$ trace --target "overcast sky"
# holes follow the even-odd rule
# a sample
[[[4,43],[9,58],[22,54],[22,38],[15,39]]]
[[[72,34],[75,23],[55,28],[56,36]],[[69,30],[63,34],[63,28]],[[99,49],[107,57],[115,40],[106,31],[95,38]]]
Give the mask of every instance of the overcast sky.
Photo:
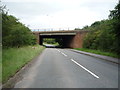
[[[23,23],[31,29],[52,29],[50,28],[56,29],[60,29],[58,28],[64,29],[68,29],[81,28],[86,25],[91,25],[93,22],[98,21],[105,19],[107,19],[109,14],[109,10],[113,10],[115,6],[118,2],[118,0],[22,0],[2,0],[3,4],[7,6],[7,9],[9,9],[9,14],[13,15],[19,19],[20,19],[19,21]]]

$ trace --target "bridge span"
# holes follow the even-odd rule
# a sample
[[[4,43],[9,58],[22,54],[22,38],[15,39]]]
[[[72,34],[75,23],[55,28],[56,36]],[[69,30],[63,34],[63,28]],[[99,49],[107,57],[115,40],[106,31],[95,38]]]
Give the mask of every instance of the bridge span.
[[[37,42],[38,44],[42,45],[43,43],[43,39],[46,38],[54,38],[63,43],[60,44],[64,47],[75,48],[82,48],[83,44],[83,40],[85,36],[89,31],[85,30],[71,30],[67,31],[63,30],[65,31],[35,31],[32,33],[36,36]]]

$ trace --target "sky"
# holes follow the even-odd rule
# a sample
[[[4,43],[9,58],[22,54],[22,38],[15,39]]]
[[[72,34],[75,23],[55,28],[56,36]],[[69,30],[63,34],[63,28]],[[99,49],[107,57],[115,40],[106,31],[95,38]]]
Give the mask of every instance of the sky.
[[[96,21],[101,21],[99,20],[107,19],[109,14],[111,9],[112,11],[117,4],[118,2],[118,0],[22,0],[2,0],[2,4],[6,6],[10,15],[14,15],[17,19],[18,18],[20,22],[21,22],[33,30],[37,29],[44,30],[42,29],[51,30],[72,30],[75,28],[83,28],[84,26],[89,25],[89,26]]]

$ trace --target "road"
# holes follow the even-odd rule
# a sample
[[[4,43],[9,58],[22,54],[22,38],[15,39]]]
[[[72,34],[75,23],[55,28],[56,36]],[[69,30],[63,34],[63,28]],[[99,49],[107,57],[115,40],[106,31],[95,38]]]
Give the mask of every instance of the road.
[[[48,44],[44,44],[45,47],[50,48],[54,48],[56,46],[54,45]]]
[[[43,52],[38,58],[38,59],[30,69],[23,74],[23,79],[17,83],[16,84],[14,88],[118,88],[118,65],[114,63],[99,59],[100,58],[97,58],[85,55],[70,51],[71,50],[66,49],[50,48],[46,48]]]

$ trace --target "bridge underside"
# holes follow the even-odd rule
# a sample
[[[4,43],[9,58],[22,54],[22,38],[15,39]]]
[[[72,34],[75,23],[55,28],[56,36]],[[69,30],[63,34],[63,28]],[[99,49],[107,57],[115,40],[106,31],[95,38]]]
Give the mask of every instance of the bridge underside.
[[[57,39],[55,40],[59,42],[57,43],[59,43],[61,47],[66,47],[64,48],[70,47],[68,48],[72,47],[70,45],[71,41],[74,37],[76,35],[48,35],[50,36],[46,35],[40,35],[39,38],[40,41],[39,42],[40,45],[43,45],[43,39],[46,38],[52,38]]]
[[[60,41],[59,45],[60,43],[60,46],[67,48],[82,48],[83,40],[83,38],[84,34],[78,33],[75,35],[39,35],[39,44],[42,45],[43,43],[43,39],[46,38],[54,38],[58,40],[59,41]]]

